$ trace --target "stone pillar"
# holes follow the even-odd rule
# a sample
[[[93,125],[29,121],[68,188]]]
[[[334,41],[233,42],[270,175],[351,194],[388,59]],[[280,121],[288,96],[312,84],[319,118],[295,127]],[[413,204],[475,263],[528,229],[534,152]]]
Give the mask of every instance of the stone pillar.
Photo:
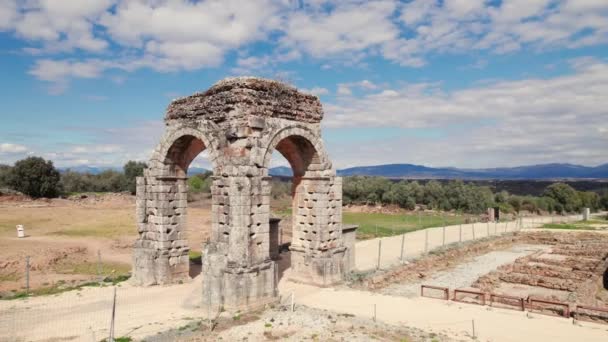
[[[138,177],[136,188],[137,195],[136,210],[136,217],[139,235],[134,246],[134,256],[133,283],[140,285],[149,285],[175,283],[189,279],[189,260],[188,255],[189,249],[185,234],[187,199],[187,186],[185,178],[169,177]]]
[[[355,255],[356,233],[357,228],[358,230],[358,225],[342,225],[342,237],[344,244],[346,248],[345,263],[344,261],[345,267],[344,272],[347,273],[353,271],[355,268]]]
[[[329,177],[307,178],[300,178],[294,195],[293,212],[294,217],[293,234],[293,241],[290,248],[292,268],[291,278],[295,281],[323,286],[328,286],[342,281],[344,269],[344,255],[346,249],[343,245],[342,240],[341,214],[342,216],[341,179],[337,177]]]
[[[495,221],[495,212],[494,208],[487,208],[488,221],[491,222]]]
[[[590,217],[590,208],[583,208],[582,213],[582,217],[583,221],[588,221]]]
[[[227,310],[236,310],[257,307],[274,301],[277,295],[275,263],[270,259],[269,248],[269,207],[270,185],[268,179],[260,177],[232,176],[214,177],[212,188],[213,201],[212,208],[212,231],[211,240],[204,250],[203,261],[203,271],[207,279],[203,279],[203,306],[213,307],[220,305]]]

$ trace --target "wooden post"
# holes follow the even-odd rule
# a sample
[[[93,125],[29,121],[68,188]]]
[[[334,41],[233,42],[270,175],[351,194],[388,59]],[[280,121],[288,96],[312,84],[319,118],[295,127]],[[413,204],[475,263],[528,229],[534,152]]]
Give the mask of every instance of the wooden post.
[[[473,339],[476,339],[475,326],[474,320],[472,320],[472,335]]]
[[[109,339],[108,339],[110,342],[114,342],[114,325],[115,319],[116,299],[116,287],[114,287],[113,298],[112,310],[111,315],[111,321],[109,335]]]
[[[100,250],[98,250],[97,257],[98,255],[97,266],[97,272],[99,284],[101,285],[103,281],[102,271],[101,254]]]
[[[403,261],[404,257],[404,246],[405,234],[406,233],[402,234],[401,245],[401,251],[400,260]]]
[[[460,223],[459,226],[459,242],[462,242],[462,223]]]
[[[378,241],[378,255],[377,268],[376,267],[377,271],[380,267],[381,253],[381,244],[382,240],[380,238]]]
[[[26,295],[29,295],[30,285],[30,256],[26,256]]]

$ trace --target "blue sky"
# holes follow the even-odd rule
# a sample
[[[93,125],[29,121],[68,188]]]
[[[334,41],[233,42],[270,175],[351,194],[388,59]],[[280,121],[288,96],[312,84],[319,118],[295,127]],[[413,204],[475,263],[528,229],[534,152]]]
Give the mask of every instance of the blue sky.
[[[38,155],[54,160],[58,166],[120,166],[129,159],[146,160],[163,131],[163,113],[171,99],[205,89],[226,76],[251,75],[283,80],[320,97],[326,113],[323,125],[325,142],[336,167],[390,163],[413,163],[433,166],[490,167],[559,162],[596,165],[608,162],[608,1],[603,0],[523,0],[501,1],[454,0],[432,1],[314,1],[262,0],[258,1],[114,0],[65,1],[61,0],[3,0],[0,5],[0,163],[11,163],[28,155]],[[196,161],[197,166],[207,166],[203,156]],[[277,156],[275,165],[285,163]]]

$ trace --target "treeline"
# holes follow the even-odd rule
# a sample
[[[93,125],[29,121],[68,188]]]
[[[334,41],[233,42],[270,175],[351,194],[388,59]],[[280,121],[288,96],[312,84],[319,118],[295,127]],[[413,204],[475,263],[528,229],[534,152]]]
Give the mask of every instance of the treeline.
[[[608,188],[599,192],[587,191],[578,191],[564,183],[554,183],[546,187],[540,196],[523,196],[510,194],[506,191],[494,192],[488,187],[456,180],[445,182],[432,180],[424,184],[414,181],[401,180],[397,182],[381,177],[354,176],[343,178],[343,204],[354,204],[373,205],[377,204],[394,205],[411,210],[419,206],[431,209],[447,211],[453,210],[477,214],[485,212],[488,207],[500,207],[503,212],[518,212],[522,211],[563,213],[578,212],[583,208],[587,207],[594,211],[601,209],[608,210]],[[127,192],[135,193],[135,178],[143,174],[146,164],[142,162],[128,161],[123,168],[123,172],[109,170],[96,174],[91,174],[68,171],[61,173],[55,168],[52,162],[39,157],[29,157],[15,163],[14,166],[0,165],[0,188],[10,188],[35,198],[44,197],[50,198],[72,193],[87,192]],[[189,177],[188,183],[190,193],[210,193],[212,180],[211,171]],[[272,196],[274,200],[291,196],[291,182],[272,179]]]
[[[577,191],[569,185],[562,183],[555,183],[546,187],[541,196],[524,196],[512,195],[505,191],[494,193],[489,187],[470,184],[457,180],[442,183],[437,181],[430,181],[423,185],[415,181],[408,181],[404,180],[396,182],[380,177],[353,176],[344,178],[343,185],[343,200],[345,204],[390,204],[411,210],[418,206],[424,206],[425,208],[448,211],[453,210],[478,214],[484,212],[489,207],[500,207],[503,212],[518,212],[523,210],[531,212],[537,212],[541,211],[558,213],[577,212],[586,207],[596,210],[601,209],[608,209],[608,189],[602,191],[601,195],[596,192],[586,191]]]
[[[55,168],[52,161],[37,157],[29,157],[15,163],[14,166],[0,165],[0,188],[7,188],[18,191],[34,198],[44,197],[49,198],[81,192],[127,192],[135,193],[136,177],[142,175],[146,164],[142,162],[130,161],[124,165],[123,172],[107,170],[97,174],[81,173],[68,170],[62,174]]]
[[[207,171],[206,172],[194,175],[189,177],[188,182],[188,189],[190,193],[200,194],[209,193],[210,195],[211,189],[212,179],[211,177],[213,172]],[[291,196],[291,190],[292,186],[291,182],[273,178],[271,181],[271,195],[272,199],[277,200],[286,197]]]

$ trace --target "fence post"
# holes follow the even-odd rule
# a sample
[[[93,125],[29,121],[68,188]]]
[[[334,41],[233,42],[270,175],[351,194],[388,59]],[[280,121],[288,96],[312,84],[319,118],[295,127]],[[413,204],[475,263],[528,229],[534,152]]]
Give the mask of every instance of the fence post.
[[[403,261],[404,257],[404,246],[405,234],[406,233],[402,234],[401,247],[401,251],[400,260]]]
[[[26,256],[26,295],[29,295],[30,289],[30,256]]]
[[[472,335],[473,339],[476,339],[475,328],[474,318],[472,321]]]
[[[380,267],[381,253],[381,245],[382,239],[379,239],[378,242],[378,255],[377,268],[376,267],[377,271]]]
[[[475,234],[474,225],[472,228],[472,232],[473,240],[475,240]]]
[[[425,241],[424,252],[427,253],[428,251],[428,229],[423,230],[425,231]]]
[[[495,221],[495,231],[494,232],[496,236],[498,234],[497,229],[497,221]]]
[[[100,285],[101,285],[103,281],[102,274],[102,268],[101,257],[101,253],[99,249],[97,255],[98,256],[97,265],[97,269],[98,281]]]
[[[445,237],[446,229],[445,224],[442,229],[442,246],[445,246]]]
[[[460,223],[459,226],[459,241],[461,244],[462,240],[462,223]]]
[[[109,335],[109,342],[114,342],[114,324],[115,318],[116,298],[116,287],[114,287],[113,296],[113,302],[112,306],[111,319]]]
[[[490,236],[490,224],[488,220],[487,225],[487,236]]]
[[[377,308],[375,303],[374,305],[374,314],[373,319],[375,323],[377,319]]]

